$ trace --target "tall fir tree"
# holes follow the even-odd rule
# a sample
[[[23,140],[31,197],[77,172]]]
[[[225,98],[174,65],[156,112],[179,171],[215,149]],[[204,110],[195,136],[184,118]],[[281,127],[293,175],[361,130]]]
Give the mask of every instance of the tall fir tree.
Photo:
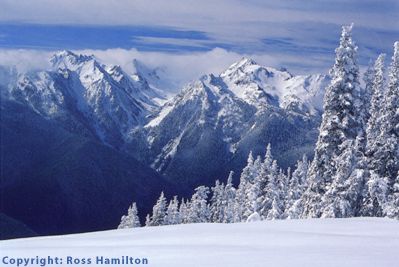
[[[395,181],[397,173],[399,170],[399,40],[394,45],[394,51],[391,64],[389,70],[389,81],[387,91],[384,98],[383,115],[382,114],[381,128],[382,128],[380,137],[377,143],[381,144],[382,148],[381,154],[382,154],[380,158],[384,160],[384,164],[380,170],[381,171],[380,175],[387,177],[390,194],[393,190],[393,185]]]
[[[382,216],[383,212],[383,207],[386,200],[387,188],[386,178],[377,171],[381,169],[378,165],[382,164],[377,156],[379,148],[378,140],[381,133],[381,120],[384,94],[385,88],[385,73],[384,68],[385,54],[381,54],[375,62],[374,66],[372,86],[372,93],[370,107],[370,117],[367,123],[366,136],[367,136],[366,157],[367,171],[366,169],[367,180],[364,188],[362,205],[360,209],[359,215],[364,216]]]
[[[318,139],[315,150],[315,155],[310,168],[309,175],[309,186],[302,198],[304,206],[304,217],[320,217],[322,214],[322,206],[326,204],[322,199],[333,183],[333,177],[337,177],[337,172],[347,173],[353,167],[340,165],[340,160],[347,157],[340,155],[347,154],[352,148],[353,142],[362,131],[360,108],[360,100],[359,69],[356,61],[357,47],[352,39],[352,25],[343,27],[339,46],[336,50],[336,56],[335,63],[330,72],[332,79],[330,85],[327,87],[324,99],[324,111]],[[346,170],[337,170],[341,166]]]

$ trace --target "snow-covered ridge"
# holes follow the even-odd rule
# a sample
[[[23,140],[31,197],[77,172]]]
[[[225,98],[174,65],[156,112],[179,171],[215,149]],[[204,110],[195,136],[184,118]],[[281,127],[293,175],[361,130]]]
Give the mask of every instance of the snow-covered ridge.
[[[91,132],[94,131],[99,138],[106,143],[113,144],[121,143],[131,131],[145,123],[147,116],[158,110],[159,104],[165,97],[156,90],[137,72],[133,75],[126,74],[120,66],[108,66],[101,63],[93,56],[79,55],[69,51],[62,51],[53,55],[50,60],[54,69],[46,71],[25,73],[19,73],[16,83],[7,85],[12,97],[29,105],[40,114],[54,118],[71,117],[76,121],[87,121]]]
[[[71,266],[66,264],[67,256],[78,258],[92,258],[92,266],[101,266],[96,263],[96,256],[119,259],[124,256],[148,260],[148,266],[161,267],[197,266],[218,267],[226,266],[233,267],[249,266],[253,267],[276,266],[288,267],[297,266],[307,266],[311,267],[328,266],[355,267],[396,266],[398,261],[399,239],[399,224],[393,220],[377,218],[352,218],[348,219],[318,219],[275,221],[229,224],[196,224],[138,228],[61,236],[32,238],[6,241],[0,241],[0,257],[14,258],[58,256],[63,258],[63,262],[60,266]]]
[[[261,66],[251,59],[244,58],[229,67],[226,71],[222,72],[220,76],[232,91],[239,97],[251,104],[256,106],[261,109],[267,104],[275,104],[284,109],[290,109],[294,111],[312,115],[320,114],[322,110],[322,105],[324,90],[329,80],[328,76],[319,74],[304,76],[294,76],[286,70],[278,70],[274,68]]]

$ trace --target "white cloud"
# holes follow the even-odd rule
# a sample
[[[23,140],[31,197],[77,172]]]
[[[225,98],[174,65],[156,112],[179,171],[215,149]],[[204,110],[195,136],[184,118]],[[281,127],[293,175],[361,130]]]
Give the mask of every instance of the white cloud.
[[[21,49],[0,49],[0,65],[11,66],[15,66],[19,71],[24,72],[29,70],[42,69],[46,69],[50,68],[49,59],[53,53],[48,51],[33,50]]]
[[[163,68],[167,78],[171,79],[176,87],[175,90],[179,90],[182,85],[196,79],[205,74],[213,73],[218,74],[224,70],[230,65],[244,56],[252,58],[259,63],[268,66],[277,67],[285,65],[293,72],[303,70],[303,67],[293,68],[289,68],[289,62],[295,62],[301,59],[298,57],[288,57],[284,55],[275,55],[271,56],[263,54],[242,54],[217,48],[210,51],[179,54],[155,52],[144,52],[133,49],[128,50],[124,49],[92,50],[78,50],[73,52],[80,54],[93,55],[101,62],[108,65],[119,65],[128,72],[132,72],[132,63],[133,59],[137,59],[146,65],[151,68]],[[0,65],[16,66],[19,71],[26,71],[32,69],[50,69],[49,59],[56,51],[49,51],[18,49],[17,50],[5,49],[0,49]],[[320,60],[320,58],[308,59],[312,66],[307,70],[310,72],[325,72],[326,70],[320,66],[325,65],[325,62],[316,63]]]

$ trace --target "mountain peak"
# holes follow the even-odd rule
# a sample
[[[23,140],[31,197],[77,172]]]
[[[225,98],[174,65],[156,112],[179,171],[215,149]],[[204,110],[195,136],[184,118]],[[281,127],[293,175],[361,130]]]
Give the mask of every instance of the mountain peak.
[[[236,63],[238,65],[258,65],[257,62],[254,62],[256,61],[250,58],[244,57],[240,59],[241,60]]]
[[[74,66],[77,66],[82,64],[83,63],[95,60],[94,55],[87,56],[87,55],[76,54],[71,51],[67,50],[63,50],[56,53],[51,57],[50,61],[54,68],[63,68],[74,69],[73,65]]]

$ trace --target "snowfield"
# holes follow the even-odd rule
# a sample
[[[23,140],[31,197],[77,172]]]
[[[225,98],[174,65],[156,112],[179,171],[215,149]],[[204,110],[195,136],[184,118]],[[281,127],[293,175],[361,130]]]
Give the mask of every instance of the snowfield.
[[[1,260],[14,258],[45,257],[62,257],[62,264],[56,266],[103,266],[96,264],[96,257],[113,258],[120,258],[124,256],[129,256],[139,260],[148,259],[147,266],[172,267],[186,266],[249,267],[271,267],[280,266],[293,267],[330,266],[334,267],[357,266],[365,267],[370,266],[399,266],[399,221],[379,218],[352,218],[348,219],[320,219],[265,221],[260,222],[229,224],[199,224],[138,228],[62,236],[32,238],[15,240],[0,241],[0,252]],[[91,264],[66,264],[67,256],[83,259],[91,258]],[[17,266],[15,265],[5,265],[3,261],[1,266]],[[27,266],[40,266],[39,263]],[[123,266],[119,264],[106,266]],[[137,266],[132,264],[127,266]]]

